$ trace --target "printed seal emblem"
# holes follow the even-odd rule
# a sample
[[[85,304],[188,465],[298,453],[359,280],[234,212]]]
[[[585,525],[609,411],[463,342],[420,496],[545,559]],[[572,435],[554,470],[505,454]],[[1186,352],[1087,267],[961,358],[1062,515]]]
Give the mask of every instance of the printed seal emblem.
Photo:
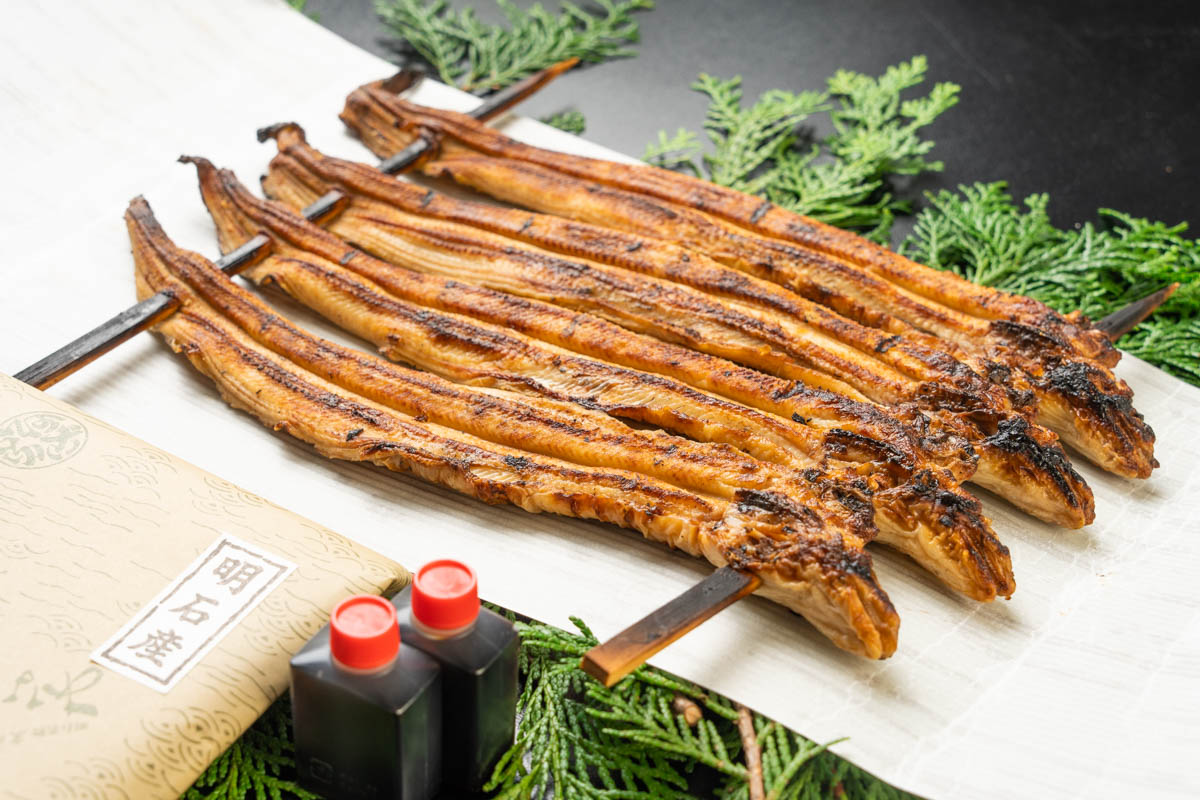
[[[33,469],[56,465],[70,459],[82,449],[87,440],[87,429],[80,423],[64,415],[51,412],[28,412],[8,419],[0,424],[0,464],[22,469]]]

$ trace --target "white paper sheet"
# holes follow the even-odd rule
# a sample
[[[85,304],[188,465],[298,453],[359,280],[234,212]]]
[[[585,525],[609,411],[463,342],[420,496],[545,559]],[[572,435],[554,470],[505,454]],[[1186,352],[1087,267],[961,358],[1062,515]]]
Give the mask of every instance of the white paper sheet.
[[[996,529],[1011,549],[1019,588],[1013,600],[984,606],[950,595],[910,562],[876,550],[879,577],[903,617],[899,653],[888,662],[869,662],[839,652],[794,615],[757,598],[737,605],[663,652],[653,662],[753,706],[819,741],[849,735],[835,750],[902,788],[937,798],[1196,796],[1200,788],[1192,762],[1200,749],[1200,623],[1194,579],[1199,569],[1200,391],[1128,357],[1118,371],[1136,389],[1138,405],[1159,434],[1161,469],[1147,482],[1128,482],[1080,465],[1096,492],[1098,523],[1082,533],[1058,532],[985,498]],[[12,373],[132,303],[133,285],[122,212],[132,195],[144,193],[175,240],[211,256],[218,250],[190,168],[173,163],[179,153],[204,154],[252,184],[275,148],[254,141],[255,127],[288,118],[304,124],[314,145],[336,155],[371,160],[335,119],[346,91],[391,69],[274,0],[177,0],[58,3],[19,0],[6,4],[0,39],[0,147],[5,183],[0,199],[0,242],[5,262],[0,300],[0,368]],[[325,461],[303,445],[225,407],[210,384],[154,337],[143,335],[50,391],[63,399],[227,479],[412,566],[441,555],[462,558],[477,566],[484,597],[561,626],[571,613],[584,617],[602,637],[613,633],[706,574],[707,566],[611,527],[494,508],[370,467]],[[604,156],[603,149],[527,120],[515,120],[505,130],[536,143]],[[466,109],[472,100],[444,87],[426,84],[418,100]],[[319,330],[328,330],[288,303],[283,310]]]

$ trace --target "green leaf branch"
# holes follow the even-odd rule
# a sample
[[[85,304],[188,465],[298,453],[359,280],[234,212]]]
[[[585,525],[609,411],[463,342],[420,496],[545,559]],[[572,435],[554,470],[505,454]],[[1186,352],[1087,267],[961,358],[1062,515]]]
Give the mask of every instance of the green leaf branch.
[[[721,800],[751,798],[751,773],[738,723],[740,708],[727,699],[647,665],[609,689],[579,670],[579,660],[598,640],[581,620],[571,619],[578,630],[572,633],[546,625],[518,623],[523,643],[521,669],[525,682],[519,705],[520,723],[515,744],[498,766],[489,788],[503,798],[563,798],[567,800],[679,800],[696,797],[690,778],[705,769]],[[749,714],[761,759],[762,795],[769,800],[808,798],[908,798],[829,752],[826,745],[817,744],[758,714],[740,709]],[[693,721],[680,711],[680,699],[702,712]]]
[[[1065,313],[1077,310],[1095,319],[1170,283],[1179,282],[1182,287],[1148,319],[1119,341],[1122,349],[1192,383],[1200,386],[1200,241],[1186,237],[1186,224],[1170,226],[1102,208],[1099,223],[1087,222],[1072,230],[1053,226],[1048,215],[1049,195],[1037,193],[1025,199],[1023,208],[1015,203],[1002,182],[961,186],[957,192],[944,191],[927,196],[929,205],[917,215],[913,232],[899,247],[904,254],[936,268],[954,270],[970,280],[1014,292],[1030,295]]]
[[[276,703],[204,771],[182,796],[181,800],[280,800],[286,798],[298,800],[320,800],[319,796],[300,787],[295,780],[294,749],[291,726],[290,705],[285,697]]]
[[[825,91],[767,91],[749,106],[744,106],[740,78],[721,80],[703,73],[691,87],[709,97],[704,129],[713,151],[703,156],[703,169],[694,161],[704,148],[699,136],[682,127],[672,136],[661,130],[656,141],[647,146],[642,159],[667,168],[685,170],[719,184],[764,196],[782,207],[843,227],[853,228],[878,241],[887,242],[895,214],[911,210],[910,202],[893,196],[889,179],[942,170],[942,163],[924,158],[935,143],[921,138],[921,131],[957,102],[959,87],[950,83],[935,84],[928,95],[902,99],[902,94],[924,83],[927,66],[924,56],[917,56],[874,77],[842,69],[828,79]],[[808,119],[825,114],[834,133],[814,142],[811,128],[801,127]]]
[[[628,45],[638,42],[639,28],[633,12],[653,8],[653,0],[593,0],[599,11],[591,11],[564,0],[557,15],[546,10],[539,2],[524,11],[508,0],[496,0],[506,19],[508,26],[484,24],[470,7],[455,13],[444,0],[376,0],[376,11],[386,26],[401,38],[432,66],[443,82],[468,90],[503,88],[535,72],[573,56],[590,63],[636,54]]]
[[[586,122],[584,115],[578,110],[570,109],[540,118],[541,122],[573,134],[579,135],[585,132]]]
[[[707,772],[703,783],[718,800],[751,800],[751,773],[738,723],[739,713],[748,715],[760,756],[761,786],[765,800],[797,800],[801,798],[908,798],[784,726],[669,674],[645,665],[611,689],[602,686],[579,668],[580,657],[598,641],[583,621],[573,618],[574,633],[540,623],[516,622],[522,645],[520,667],[523,684],[518,704],[518,724],[513,747],[500,759],[487,789],[494,797],[515,800],[693,800],[697,795],[695,783],[698,773]],[[278,702],[202,774],[181,800],[320,800],[296,783],[289,707],[286,698]]]

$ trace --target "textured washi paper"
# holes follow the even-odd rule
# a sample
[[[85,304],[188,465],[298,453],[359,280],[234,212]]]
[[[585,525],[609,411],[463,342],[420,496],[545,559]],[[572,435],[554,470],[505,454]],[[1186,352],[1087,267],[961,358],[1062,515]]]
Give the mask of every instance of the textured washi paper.
[[[1200,743],[1200,602],[1193,586],[1200,567],[1200,391],[1128,357],[1118,368],[1159,437],[1160,468],[1149,481],[1125,481],[1075,461],[1096,492],[1098,522],[1084,531],[1064,532],[1033,520],[980,491],[997,533],[1011,549],[1018,588],[1012,600],[983,605],[952,595],[908,560],[871,545],[879,576],[902,617],[899,652],[886,662],[870,662],[839,652],[795,615],[757,598],[738,603],[658,655],[653,663],[723,692],[821,742],[849,736],[833,750],[905,789],[934,798],[1199,796],[1200,782],[1191,764]],[[217,256],[213,226],[199,198],[193,169],[173,163],[180,153],[207,156],[254,187],[275,147],[256,143],[254,129],[279,121],[298,120],[313,145],[336,156],[374,161],[337,119],[346,92],[395,70],[274,0],[174,0],[58,5],[22,0],[9,6],[0,39],[0,118],[7,155],[0,242],[13,261],[0,296],[1,369],[17,370],[133,302],[130,249],[120,217],[130,197],[144,193],[166,229],[182,246]],[[707,565],[612,527],[488,506],[375,467],[326,460],[304,445],[226,406],[209,382],[155,337],[140,337],[49,391],[172,453],[409,565],[451,556],[474,564],[485,598],[565,628],[577,613],[602,636],[611,635],[711,572]],[[610,151],[525,118],[499,122],[506,133],[549,147],[612,158]],[[465,110],[477,101],[430,80],[415,95],[422,102]],[[359,347],[274,292],[269,302],[310,329]],[[759,76],[786,85],[790,76]]]
[[[21,800],[52,798],[175,798],[288,687],[287,660],[324,624],[332,607],[349,593],[386,593],[407,578],[401,566],[88,416],[47,395],[0,374],[0,750],[0,799]]]
[[[115,634],[91,654],[92,661],[162,693],[167,692],[295,569],[295,564],[260,547],[228,535],[222,535]]]

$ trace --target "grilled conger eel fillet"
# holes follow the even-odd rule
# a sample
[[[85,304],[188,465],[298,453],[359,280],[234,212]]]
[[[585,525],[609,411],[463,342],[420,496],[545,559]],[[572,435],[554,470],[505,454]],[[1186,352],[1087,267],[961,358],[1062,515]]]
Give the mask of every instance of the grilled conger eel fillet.
[[[1132,406],[1132,391],[1108,370],[1119,356],[1103,336],[1079,317],[1065,318],[1033,300],[977,286],[952,275],[919,265],[857,237],[771,205],[757,198],[670,171],[566,155],[521,144],[462,114],[423,107],[403,100],[371,83],[349,95],[342,117],[375,153],[391,155],[418,135],[439,144],[434,160],[425,162],[425,172],[445,175],[511,203],[683,243],[737,269],[783,285],[860,322],[898,335],[922,330],[942,337],[981,362],[1001,367],[988,377],[1006,385],[1015,403],[1030,402],[1037,421],[1050,427],[1102,468],[1128,477],[1147,477],[1155,465],[1152,432]]]
[[[133,249],[139,299],[166,290],[182,301],[180,310],[156,327],[168,342],[215,382],[228,403],[249,412],[266,424],[308,442],[328,457],[374,463],[415,475],[491,503],[512,503],[529,511],[603,520],[624,526],[719,565],[729,564],[753,572],[763,580],[762,593],[803,615],[841,648],[872,658],[884,658],[894,652],[899,618],[876,580],[858,534],[838,516],[820,515],[767,489],[728,489],[728,497],[702,495],[632,471],[583,465],[495,443],[396,409],[419,401],[409,391],[421,385],[433,393],[459,391],[452,385],[306,335],[253,299],[234,290],[226,278],[200,255],[177,249],[161,230],[144,200],[136,198],[125,215]],[[236,308],[239,326],[199,296],[188,280],[202,284]],[[504,403],[504,395],[475,391],[454,398],[464,416],[473,402],[486,409],[492,401]],[[563,409],[577,418],[572,424],[605,426],[598,416]],[[324,370],[325,378],[300,366],[292,356]],[[348,383],[370,391],[372,399],[346,389]],[[655,436],[630,434],[650,447]],[[820,506],[819,492],[803,498]],[[706,447],[712,455],[723,449]]]
[[[218,171],[204,159],[187,159],[197,164],[203,197],[215,220],[223,249],[234,249],[255,232],[264,230],[276,242],[272,256],[244,273],[254,281],[274,283],[345,328],[379,345],[385,354],[458,381],[508,387],[672,429],[703,441],[715,442],[730,466],[719,472],[706,467],[690,474],[683,488],[713,492],[710,482],[729,480],[735,488],[747,479],[723,477],[758,471],[757,481],[775,480],[781,493],[797,502],[802,495],[787,488],[799,479],[811,483],[826,471],[837,480],[823,483],[825,493],[857,512],[866,493],[884,542],[907,553],[953,588],[981,601],[1012,594],[1014,587],[1008,551],[995,537],[977,501],[928,469],[913,473],[826,458],[812,429],[715,398],[665,378],[574,355],[493,323],[506,321],[505,308],[528,320],[550,320],[567,313],[551,306],[552,314],[543,314],[538,304],[449,280],[436,279],[377,261],[279,206],[255,198],[227,171]],[[648,460],[620,453],[604,466],[623,466],[679,484],[671,454],[700,463],[691,453],[713,448],[670,436],[668,450],[654,450]],[[624,339],[633,336],[622,329],[581,315],[567,314],[576,329],[592,322]],[[555,456],[562,453],[531,447],[526,441],[496,440]],[[463,428],[478,436],[491,437],[498,428]],[[595,463],[583,447],[571,459]],[[608,421],[627,439],[631,436],[624,424]],[[756,461],[733,449],[731,443],[764,460]],[[206,297],[218,307],[229,309],[228,300]]]
[[[843,318],[772,283],[748,276],[666,242],[549,216],[455,199],[391,178],[370,167],[327,157],[308,146],[298,126],[287,124],[269,129],[280,149],[263,181],[266,192],[297,209],[334,186],[352,195],[352,203],[329,227],[341,237],[391,262],[591,312],[632,329],[859,399],[859,389],[884,403],[913,402],[925,409],[936,428],[968,436],[981,459],[975,480],[1042,518],[1072,528],[1093,521],[1091,490],[1071,466],[1053,434],[1018,416],[998,389],[965,366],[922,342],[912,343]],[[807,420],[842,425],[845,417],[819,408],[798,411]],[[844,376],[855,384],[854,389],[835,376]]]

